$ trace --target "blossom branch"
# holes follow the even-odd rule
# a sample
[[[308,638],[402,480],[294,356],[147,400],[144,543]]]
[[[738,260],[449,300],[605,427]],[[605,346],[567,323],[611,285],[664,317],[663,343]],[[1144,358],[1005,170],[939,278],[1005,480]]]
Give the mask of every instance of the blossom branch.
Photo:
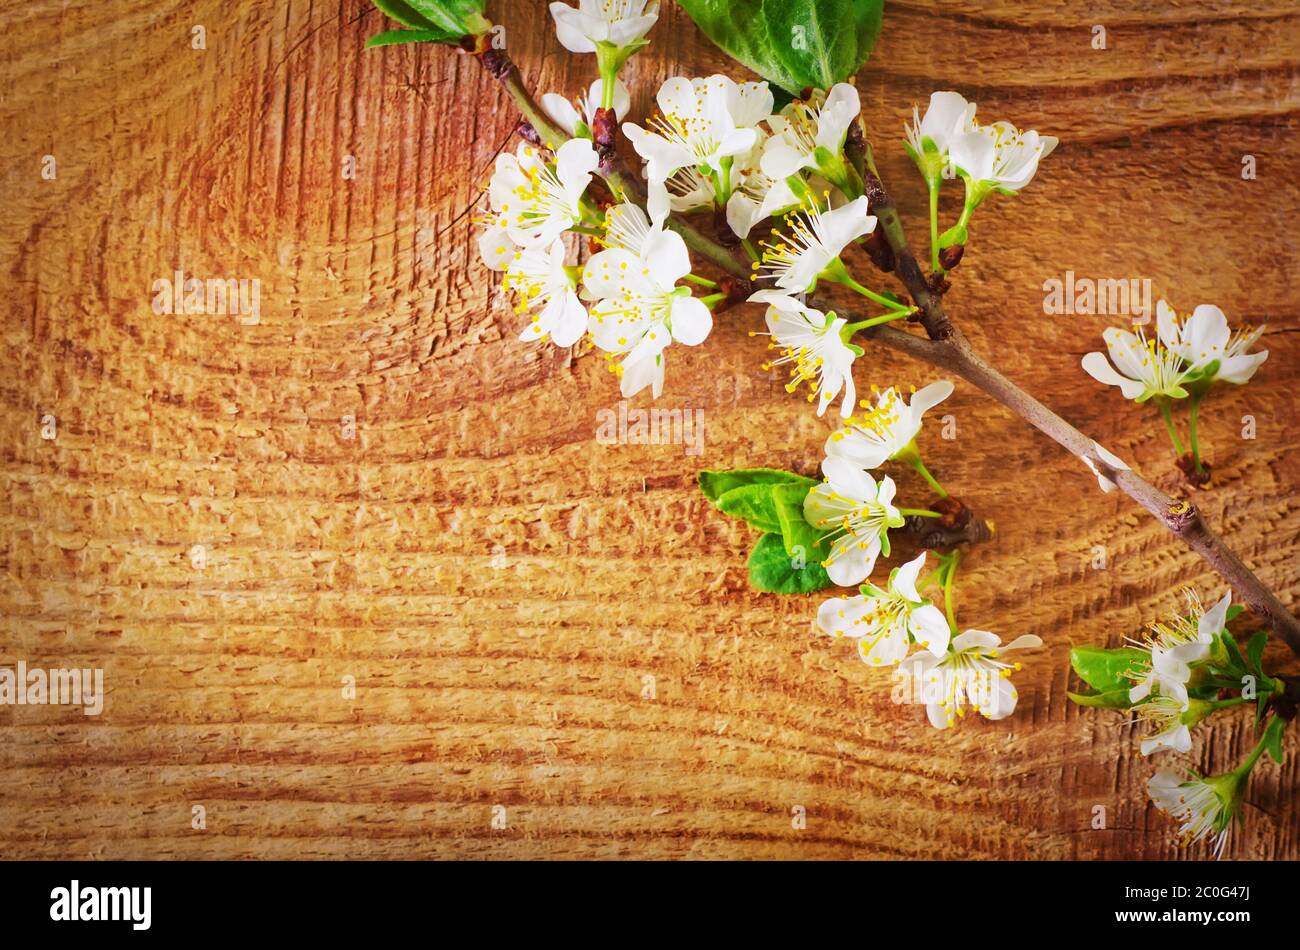
[[[1095,442],[1001,374],[977,354],[943,309],[941,295],[927,282],[908,243],[895,207],[872,164],[869,151],[864,152],[866,190],[897,264],[897,272],[919,309],[920,320],[930,339],[924,341],[898,331],[870,334],[881,342],[956,373],[987,393],[1073,454],[1085,459],[1205,559],[1296,653],[1300,656],[1300,624],[1267,585],[1213,531],[1193,503],[1170,497],[1130,469],[1117,468],[1097,453]]]
[[[1299,656],[1300,624],[1275,595],[1212,530],[1194,504],[1167,495],[1129,469],[1119,468],[1098,453],[1096,443],[1027,393],[980,357],[943,310],[942,293],[946,287],[941,274],[932,282],[927,280],[909,245],[895,205],[880,180],[860,125],[855,123],[846,142],[846,153],[859,177],[886,244],[866,247],[883,270],[895,270],[918,308],[917,315],[929,338],[922,338],[885,325],[862,331],[877,342],[956,373],[1000,402],[1116,484],[1208,562]],[[488,49],[476,54],[486,69],[502,85],[542,143],[554,149],[565,142],[567,136],[551,122],[524,85],[517,67],[503,50]],[[744,259],[675,216],[668,223],[696,253],[747,285],[751,272]],[[616,199],[645,200],[639,180],[623,171],[614,157],[603,160],[598,171]]]

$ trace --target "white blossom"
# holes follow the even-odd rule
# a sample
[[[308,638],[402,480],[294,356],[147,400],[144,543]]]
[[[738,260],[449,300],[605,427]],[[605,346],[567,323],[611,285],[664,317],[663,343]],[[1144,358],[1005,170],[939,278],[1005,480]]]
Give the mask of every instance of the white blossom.
[[[866,472],[842,459],[826,458],[821,466],[826,480],[810,490],[804,501],[804,518],[815,527],[826,532],[831,541],[830,553],[823,565],[832,581],[841,586],[858,585],[870,575],[880,554],[889,555],[888,529],[902,526],[905,518],[892,503],[896,490],[894,483],[887,475],[878,483]]]
[[[561,2],[551,2],[549,9],[555,21],[558,38],[567,51],[578,53],[592,53],[597,51],[597,44],[608,44],[613,47],[627,47],[640,43],[658,19],[659,0],[580,0],[576,9]]]
[[[1157,306],[1158,335],[1165,347],[1187,363],[1189,371],[1197,374],[1215,364],[1214,370],[1206,379],[1237,384],[1245,384],[1268,357],[1268,351],[1248,352],[1264,332],[1265,326],[1232,332],[1222,310],[1215,305],[1201,304],[1181,323],[1175,311],[1162,299]]]
[[[846,426],[830,436],[825,445],[825,454],[832,457],[843,458],[867,470],[874,469],[914,448],[914,442],[921,429],[923,414],[952,394],[954,387],[950,381],[940,380],[912,393],[911,402],[907,402],[895,387],[890,387],[882,392],[874,387],[875,403],[862,402],[863,413],[846,418]]]
[[[942,611],[918,593],[916,583],[926,559],[925,552],[891,572],[888,589],[884,590],[869,584],[863,587],[863,594],[848,598],[830,598],[818,610],[817,623],[822,630],[835,637],[847,637],[855,640],[862,660],[872,666],[897,664],[905,658],[912,643],[918,644],[940,657],[947,651],[951,631]]]

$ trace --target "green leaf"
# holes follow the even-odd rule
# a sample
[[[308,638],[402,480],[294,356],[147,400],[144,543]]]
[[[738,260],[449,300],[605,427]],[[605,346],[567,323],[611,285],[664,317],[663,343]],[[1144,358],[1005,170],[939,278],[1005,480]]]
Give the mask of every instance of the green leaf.
[[[486,0],[405,0],[408,5],[416,9],[419,14],[446,30],[461,36],[482,34],[490,30],[491,25],[484,15]],[[395,0],[383,0],[388,4]],[[381,0],[375,0],[377,6]]]
[[[1239,672],[1246,672],[1247,668],[1239,647],[1233,635],[1225,630],[1220,634],[1220,638],[1227,651],[1231,668],[1234,673]]]
[[[1287,722],[1275,714],[1270,720],[1261,739],[1267,752],[1278,764],[1283,764],[1284,754],[1282,746],[1282,738]]]
[[[1230,622],[1243,613],[1245,608],[1239,604],[1230,605],[1226,613],[1225,624]]]
[[[437,25],[403,0],[373,0],[375,7],[388,17],[406,26],[419,30],[438,30]]]
[[[761,537],[749,556],[748,565],[750,583],[753,588],[766,592],[785,594],[811,593],[832,586],[831,582],[820,562],[812,557],[803,562],[801,567],[796,567],[797,561],[787,554],[782,537],[770,532]]]
[[[1134,685],[1133,678],[1124,674],[1144,672],[1147,667],[1147,655],[1144,651],[1129,647],[1110,649],[1082,645],[1071,649],[1071,664],[1078,677],[1099,693],[1104,694],[1122,689],[1126,691]]]
[[[774,485],[766,484],[752,484],[739,486],[726,492],[718,499],[717,506],[726,514],[742,519],[752,526],[764,532],[781,532],[781,526],[772,494]]]
[[[745,485],[758,484],[777,484],[787,482],[807,483],[811,487],[817,481],[790,472],[770,469],[755,468],[720,472],[716,471],[700,471],[697,476],[697,481],[701,489],[710,500],[716,504],[722,495],[731,490]]]
[[[1078,694],[1067,691],[1067,696],[1077,704],[1090,707],[1130,709],[1132,704],[1129,698],[1129,688],[1123,688],[1108,691],[1086,694]]]
[[[416,42],[428,42],[454,44],[458,42],[457,37],[438,30],[395,30],[377,34],[366,41],[365,48],[372,48]]]
[[[1261,665],[1262,657],[1267,643],[1268,635],[1266,630],[1259,630],[1247,644],[1247,654],[1250,670],[1259,676],[1263,676],[1263,670]]]
[[[786,483],[773,487],[773,502],[780,524],[780,529],[787,554],[794,555],[798,554],[811,560],[824,561],[829,553],[829,548],[821,539],[822,532],[806,521],[803,512],[804,500],[812,486],[799,483]]]
[[[826,89],[853,76],[868,58],[879,34],[884,0],[696,0],[678,0],[700,29],[723,51],[775,85],[797,96],[806,87]]]

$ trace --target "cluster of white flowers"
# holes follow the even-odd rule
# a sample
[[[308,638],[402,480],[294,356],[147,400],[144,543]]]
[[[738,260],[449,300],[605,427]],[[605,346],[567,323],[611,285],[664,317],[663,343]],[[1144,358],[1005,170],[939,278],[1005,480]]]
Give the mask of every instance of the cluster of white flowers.
[[[505,272],[504,285],[516,293],[518,313],[532,313],[532,320],[520,336],[524,341],[550,337],[559,346],[570,346],[587,331],[587,312],[578,296],[574,270],[564,265],[567,253],[562,235],[585,219],[584,195],[599,160],[589,139],[575,138],[563,144],[552,157],[528,143],[521,143],[516,153],[498,156],[489,187],[489,209],[482,221],[485,227],[479,241],[480,254],[489,268]]]
[[[585,194],[601,160],[591,137],[599,109],[608,108],[621,120],[631,99],[625,86],[615,78],[601,76],[576,105],[555,93],[543,96],[542,105],[552,123],[570,138],[552,152],[522,143],[515,154],[499,156],[488,188],[489,202],[479,252],[490,269],[504,271],[503,285],[515,294],[517,312],[532,315],[520,338],[526,341],[549,340],[559,346],[572,346],[586,335],[608,358],[627,398],[648,387],[657,398],[664,383],[664,351],[670,344],[699,345],[713,329],[710,305],[679,283],[692,277],[689,252],[683,239],[665,226],[673,201],[664,177],[651,174],[646,208],[625,200],[602,213]],[[574,52],[595,52],[608,57],[637,48],[657,17],[658,4],[637,0],[583,0],[577,9],[558,2],[551,5],[561,43]],[[771,113],[771,96],[764,83],[739,87],[728,80],[727,108],[736,110],[741,126],[717,115],[710,117],[723,140],[699,165],[716,168],[721,155],[748,155],[756,134],[743,126]],[[660,92],[660,101],[676,109],[707,87],[709,102],[717,103],[715,80],[670,80]],[[595,236],[604,246],[582,266],[568,266],[564,234],[576,231]],[[681,156],[674,153],[651,164],[674,171]],[[697,137],[689,145],[703,149]]]
[[[617,79],[618,66],[639,46],[658,15],[658,4],[637,0],[581,0],[579,7],[551,4],[561,42],[572,51],[597,53],[601,75],[576,103],[552,93],[541,102],[549,120],[569,138],[551,152],[527,144],[497,160],[480,251],[532,319],[520,338],[572,345],[585,335],[606,354],[627,398],[647,388],[657,397],[664,384],[665,350],[672,344],[699,345],[712,330],[711,305],[724,294],[698,298],[683,281],[718,287],[693,273],[684,238],[666,226],[669,213],[708,210],[721,214],[754,258],[754,278],[773,284],[748,298],[764,306],[769,348],[779,352],[764,368],[788,367],[792,392],[805,384],[820,416],[840,396],[844,426],[826,441],[822,482],[806,493],[802,514],[827,545],[824,567],[833,584],[861,587],[859,595],[827,600],[817,620],[829,634],[854,639],[865,663],[903,668],[921,687],[931,723],[947,729],[970,707],[994,720],[1012,713],[1017,697],[1003,653],[1041,643],[1029,635],[1005,644],[986,630],[959,630],[919,589],[925,553],[894,570],[884,590],[867,582],[880,556],[890,556],[889,529],[903,526],[907,514],[934,518],[936,513],[895,507],[895,481],[870,472],[893,460],[911,464],[945,497],[915,448],[923,414],[953,393],[951,382],[939,381],[905,396],[892,387],[858,404],[852,369],[862,350],[851,341],[858,329],[906,316],[916,309],[857,284],[840,258],[877,227],[859,176],[844,151],[861,106],[857,90],[847,82],[794,101],[778,112],[767,82],[736,82],[723,75],[669,78],[656,93],[658,112],[642,125],[624,122],[622,130],[645,164],[647,198],[644,207],[623,197],[602,212],[585,192],[604,154],[592,139],[628,113],[629,92]],[[1008,192],[1022,186],[1054,142],[1004,125],[981,127],[974,123],[975,107],[954,93],[936,93],[928,114],[909,133],[909,148],[919,160],[954,164],[973,180]],[[854,324],[803,301],[822,279],[840,283],[885,308],[885,314]],[[566,265],[566,232],[593,236],[601,246],[581,267]],[[756,225],[770,218],[782,219],[758,253],[748,240]],[[949,588],[956,559],[942,558],[938,574]]]
[[[1004,652],[1042,645],[1038,636],[1024,635],[1003,646],[998,636],[980,629],[958,633],[941,611],[921,595],[917,583],[927,555],[923,553],[891,573],[887,590],[866,582],[857,597],[828,599],[818,611],[817,625],[832,636],[854,638],[863,661],[873,666],[898,666],[917,688],[917,699],[926,705],[929,722],[939,729],[950,728],[970,707],[991,720],[1004,718],[1013,712],[1019,696],[1009,678],[1019,666],[1000,659]],[[877,481],[868,473],[889,461],[904,460],[922,465],[915,445],[924,414],[953,392],[953,383],[943,379],[912,393],[910,404],[894,387],[881,391],[873,386],[874,402],[863,400],[861,416],[847,418],[846,425],[827,440],[822,468],[826,479],[806,495],[804,517],[832,541],[825,567],[832,581],[841,586],[860,584],[870,576],[880,555],[890,556],[888,530],[904,524],[903,511],[893,505],[896,487],[888,475]]]
[[[937,183],[946,167],[950,165],[968,182],[968,202],[977,205],[990,193],[1014,194],[1029,184],[1036,172],[1040,161],[1055,149],[1059,140],[1032,130],[1022,132],[1006,120],[983,126],[975,121],[976,105],[953,91],[933,92],[925,117],[920,119],[917,108],[913,109],[913,121],[906,129],[906,150],[928,181]]]
[[[1228,592],[1207,611],[1194,591],[1185,591],[1186,610],[1168,620],[1154,624],[1148,637],[1138,645],[1145,653],[1135,672],[1136,681],[1129,693],[1135,717],[1152,727],[1140,744],[1141,755],[1148,756],[1163,751],[1188,754],[1192,747],[1191,728],[1214,711],[1214,702],[1189,696],[1189,687],[1195,680],[1198,668],[1210,661],[1218,638],[1226,623],[1232,594]],[[1155,806],[1181,822],[1180,833],[1185,844],[1209,840],[1215,857],[1222,856],[1249,766],[1231,773],[1205,778],[1191,774],[1185,778],[1172,768],[1160,768],[1148,782],[1148,791]]]
[[[664,83],[657,94],[658,113],[642,127],[627,122],[622,129],[645,162],[648,181],[666,185],[672,196],[674,210],[688,212],[711,207],[725,211],[729,227],[744,240],[758,222],[800,207],[811,189],[821,194],[828,180],[843,178],[842,152],[848,129],[861,110],[856,88],[839,83],[829,93],[815,92],[809,100],[796,100],[775,115],[773,94],[766,82],[737,83],[724,75],[702,78],[673,78]],[[798,292],[807,289],[809,281],[798,287],[778,285]],[[858,219],[866,218],[865,204],[855,213]]]
[[[1135,706],[1139,717],[1153,725],[1153,732],[1140,743],[1143,756],[1165,749],[1185,753],[1191,750],[1190,726],[1198,719],[1200,708],[1194,710],[1187,690],[1194,666],[1206,660],[1219,633],[1224,627],[1231,601],[1231,592],[1227,593],[1209,610],[1204,609],[1197,594],[1190,590],[1185,592],[1186,611],[1166,621],[1153,624],[1149,636],[1138,645],[1145,653],[1136,684],[1130,690],[1129,699]]]
[[[1181,399],[1189,395],[1187,384],[1197,382],[1207,384],[1220,381],[1241,385],[1248,382],[1268,356],[1268,351],[1248,352],[1264,332],[1264,326],[1232,332],[1222,309],[1204,303],[1181,320],[1164,299],[1157,304],[1157,337],[1150,340],[1142,329],[1135,333],[1117,328],[1108,328],[1102,333],[1111,361],[1100,352],[1090,352],[1083,357],[1082,368],[1102,384],[1118,386],[1126,399],[1142,402],[1158,397]]]

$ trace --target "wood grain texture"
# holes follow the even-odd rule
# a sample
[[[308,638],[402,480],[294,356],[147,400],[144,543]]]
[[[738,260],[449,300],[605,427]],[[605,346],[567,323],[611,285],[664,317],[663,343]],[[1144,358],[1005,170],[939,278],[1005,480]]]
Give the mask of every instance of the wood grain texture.
[[[812,470],[830,426],[764,374],[753,309],[732,313],[702,348],[674,348],[662,407],[705,410],[706,448],[597,444],[596,415],[619,399],[601,358],[516,343],[521,321],[476,256],[471,218],[494,155],[513,144],[515,113],[474,60],[436,48],[361,49],[385,23],[366,3],[120,2],[6,4],[0,59],[2,121],[0,471],[0,662],[104,667],[109,696],[100,718],[57,707],[0,707],[0,855],[12,858],[428,857],[1159,858],[1184,854],[1143,790],[1154,767],[1121,717],[1070,706],[1069,646],[1122,638],[1174,605],[1179,585],[1222,588],[1200,561],[1124,497],[1103,496],[1079,463],[967,385],[950,400],[959,438],[925,442],[931,468],[998,526],[998,537],[966,558],[958,599],[962,624],[1043,636],[1047,648],[1027,657],[1015,718],[936,734],[919,708],[891,704],[889,679],[810,626],[819,598],[759,596],[744,584],[749,529],[714,512],[693,486],[695,470],[756,464]],[[1249,388],[1215,392],[1203,422],[1216,484],[1196,501],[1244,558],[1294,606],[1300,589],[1300,440],[1295,425],[1300,319],[1295,221],[1300,210],[1300,19],[1293,2],[911,2],[889,3],[879,48],[858,82],[883,175],[921,242],[924,194],[899,145],[903,118],[935,88],[959,88],[994,116],[1061,136],[1062,145],[1023,196],[980,209],[948,309],[1004,372],[1170,490],[1179,487],[1155,416],[1092,383],[1077,366],[1108,320],[1043,315],[1043,282],[1052,276],[1147,277],[1182,310],[1213,300],[1236,321],[1267,322],[1270,358]],[[1234,857],[1300,857],[1300,750],[1288,735],[1288,764],[1259,767]],[[541,1],[492,4],[515,59],[535,88],[578,94],[594,65],[560,49]],[[669,2],[650,48],[628,67],[639,116],[664,77],[732,69]],[[261,319],[153,314],[151,284],[180,267],[190,276],[261,280]],[[1190,763],[1214,771],[1232,766],[1253,744],[1244,712],[1200,731]],[[869,351],[857,381],[923,385],[928,370],[890,352]],[[904,498],[921,496],[919,479],[896,472]],[[1242,155],[1257,156],[1258,180],[1241,179]],[[191,805],[207,808],[207,830],[191,829]],[[1109,569],[1091,570],[1094,545],[1107,547]],[[58,417],[57,439],[40,438],[45,413]],[[206,27],[207,50],[190,49],[193,25]],[[1108,49],[1091,49],[1094,24],[1107,27]],[[1243,415],[1257,420],[1258,438],[1239,438]],[[43,155],[56,156],[57,179],[41,179]],[[492,829],[492,806],[505,805],[508,828]],[[1091,829],[1094,805],[1107,807],[1107,829]],[[791,828],[792,806],[807,808],[807,829]]]

